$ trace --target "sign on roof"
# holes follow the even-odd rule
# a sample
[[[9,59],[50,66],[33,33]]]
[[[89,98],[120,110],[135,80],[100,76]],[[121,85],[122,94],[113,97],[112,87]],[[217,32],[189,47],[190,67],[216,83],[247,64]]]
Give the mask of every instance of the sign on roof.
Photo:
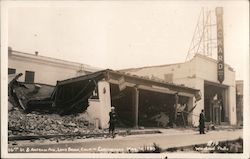
[[[218,54],[217,59],[218,60],[217,67],[217,72],[218,80],[221,84],[224,80],[224,46],[223,29],[223,8],[221,7],[217,7],[216,9],[216,13],[217,29],[217,50]]]

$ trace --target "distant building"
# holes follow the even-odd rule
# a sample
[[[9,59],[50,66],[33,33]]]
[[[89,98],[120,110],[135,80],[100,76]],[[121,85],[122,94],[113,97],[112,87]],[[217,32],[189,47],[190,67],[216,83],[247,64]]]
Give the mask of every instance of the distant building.
[[[94,67],[84,64],[73,62],[58,59],[42,56],[41,57],[37,51],[33,54],[16,51],[9,48],[8,53],[8,74],[23,73],[23,77],[22,75],[19,80],[31,83],[42,83],[52,85],[56,85],[57,81],[66,79],[95,72],[99,70],[100,70],[100,68]]]
[[[244,86],[243,80],[237,80],[236,83],[236,105],[237,119],[237,123],[239,124],[243,124],[243,84]]]
[[[200,90],[201,92],[202,99],[197,102],[197,107],[194,109],[192,119],[193,125],[197,126],[199,123],[199,114],[203,108],[205,111],[206,122],[212,122],[216,124],[229,124],[234,125],[237,123],[236,114],[236,102],[235,95],[236,97],[235,76],[235,72],[229,65],[225,64],[224,71],[224,76],[225,78],[222,84],[218,81],[217,76],[217,60],[210,58],[200,54],[196,54],[194,58],[187,62],[174,64],[136,68],[121,70],[120,71],[133,74],[147,78],[164,80],[171,83],[178,84]]]

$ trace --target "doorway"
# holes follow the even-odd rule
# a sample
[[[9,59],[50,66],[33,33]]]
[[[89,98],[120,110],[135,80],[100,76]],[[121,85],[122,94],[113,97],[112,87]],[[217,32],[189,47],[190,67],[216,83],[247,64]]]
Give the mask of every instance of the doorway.
[[[206,122],[210,122],[214,124],[219,125],[225,122],[228,122],[228,104],[227,106],[228,101],[227,94],[228,90],[227,86],[218,84],[216,83],[208,82],[204,82],[204,106],[205,116]]]

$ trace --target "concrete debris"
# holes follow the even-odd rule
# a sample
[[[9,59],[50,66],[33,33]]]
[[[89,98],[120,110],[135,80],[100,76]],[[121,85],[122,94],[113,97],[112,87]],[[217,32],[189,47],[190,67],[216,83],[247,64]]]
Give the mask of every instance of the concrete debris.
[[[215,125],[211,123],[207,126],[207,130],[215,130]]]
[[[158,128],[159,126],[166,127],[167,127],[167,126],[169,122],[169,116],[162,112],[160,112],[160,113],[150,118],[151,120],[155,120],[157,123]]]
[[[21,109],[18,110],[14,109],[11,111],[9,111],[8,116],[9,120],[8,121],[8,135],[11,136],[19,135],[23,136],[34,135],[51,135],[56,134],[54,135],[68,134],[85,133],[92,132],[92,130],[96,132],[98,130],[94,130],[94,125],[90,123],[90,122],[83,118],[79,118],[78,115],[74,115],[60,116],[56,114],[41,114],[37,112],[32,112],[28,114],[27,114]]]
[[[140,125],[139,130],[144,130],[146,128],[142,126],[141,127]]]
[[[8,111],[10,111],[14,109],[12,104],[9,102],[8,103]]]
[[[27,111],[38,110],[47,111],[47,113],[52,106],[52,101],[50,101],[51,94],[52,94],[54,90],[54,86],[52,86],[44,84],[26,83],[17,81],[20,76],[22,76],[22,73],[15,75],[9,75],[8,80],[9,78],[8,89],[8,94],[9,98],[8,100],[13,106],[22,108],[22,109]]]
[[[56,135],[66,135],[92,132],[92,130],[94,127],[87,113],[83,112],[76,115],[72,113],[69,115],[62,116],[58,115],[58,111],[53,106],[53,101],[51,100],[51,96],[56,88],[53,86],[43,84],[29,83],[19,82],[18,78],[23,75],[21,74],[13,75],[9,76],[8,87],[8,125],[8,133],[9,137],[18,136],[33,136]],[[57,108],[63,109],[61,106]]]

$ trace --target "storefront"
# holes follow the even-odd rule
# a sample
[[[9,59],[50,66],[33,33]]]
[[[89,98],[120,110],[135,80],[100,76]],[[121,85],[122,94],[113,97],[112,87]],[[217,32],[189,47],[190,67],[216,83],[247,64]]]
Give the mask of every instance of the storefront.
[[[193,110],[192,121],[194,126],[198,126],[199,122],[199,114],[203,108],[205,110],[206,122],[210,122],[216,124],[227,124],[236,125],[236,102],[235,95],[236,97],[235,84],[235,72],[229,65],[225,64],[224,67],[224,79],[222,82],[218,81],[217,67],[218,61],[200,54],[196,54],[194,58],[187,62],[167,65],[155,66],[122,70],[124,72],[138,75],[146,78],[155,79],[160,79],[171,83],[180,84],[196,89],[200,90],[202,98],[198,103],[197,101],[197,107]]]
[[[199,90],[158,80],[153,80],[111,70],[104,70],[87,75],[73,78],[61,81],[58,82],[52,97],[55,107],[59,107],[65,114],[72,113],[86,111],[93,120],[98,122],[100,128],[108,128],[109,114],[112,105],[114,107],[117,114],[118,124],[119,127],[137,127],[141,126],[148,127],[166,127],[176,125],[184,126],[192,124],[191,112],[195,109],[194,101],[199,100]]]

